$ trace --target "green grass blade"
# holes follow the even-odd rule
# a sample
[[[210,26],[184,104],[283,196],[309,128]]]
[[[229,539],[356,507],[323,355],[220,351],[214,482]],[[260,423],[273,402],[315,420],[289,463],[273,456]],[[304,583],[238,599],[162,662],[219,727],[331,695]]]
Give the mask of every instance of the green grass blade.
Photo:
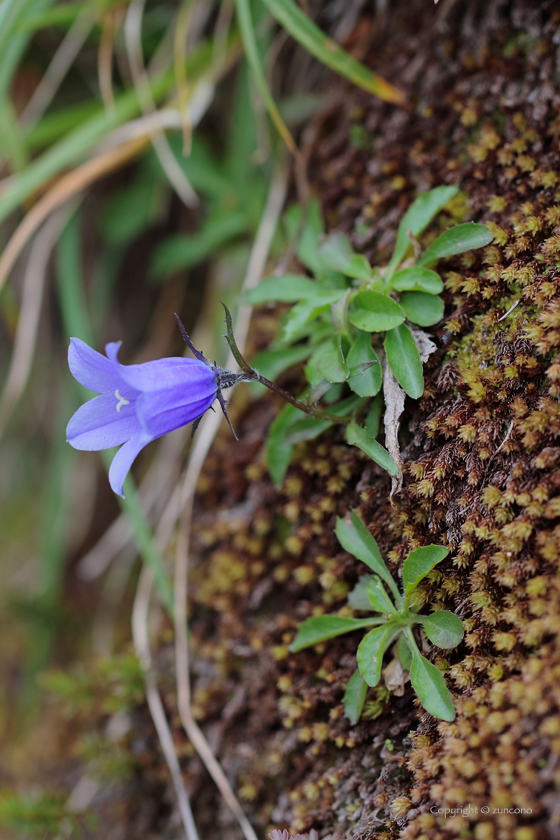
[[[88,305],[84,291],[80,260],[80,230],[81,218],[77,212],[69,221],[59,239],[56,250],[56,260],[59,298],[63,321],[67,331],[67,338],[76,337],[81,339],[90,345],[94,345],[94,337],[88,313]]]
[[[297,155],[297,148],[291,135],[281,116],[277,106],[269,90],[259,55],[249,0],[235,0],[238,20],[246,58],[251,70],[256,85],[272,120],[282,138],[293,155]]]
[[[28,156],[27,149],[22,139],[17,123],[12,103],[8,99],[0,103],[0,154],[5,155],[9,159],[12,172],[24,169],[28,162]]]
[[[60,107],[52,113],[46,114],[35,124],[29,127],[22,127],[21,134],[31,152],[38,152],[54,143],[62,137],[74,130],[88,119],[100,114],[104,110],[99,100],[91,99],[81,103],[75,103],[67,107]]]
[[[18,31],[20,25],[29,14],[38,13],[52,5],[55,0],[3,0],[0,4],[0,101],[5,100],[15,70],[26,48],[31,37],[31,33]]]
[[[112,131],[127,121],[139,115],[141,110],[135,90],[131,90],[116,98],[114,111],[108,112],[100,106],[99,112],[86,121],[35,160],[7,186],[0,196],[0,222],[4,220],[9,214],[49,180],[65,169],[81,161],[86,154]],[[209,71],[212,59],[212,43],[205,43],[192,53],[187,62],[187,73],[194,82]],[[169,71],[152,80],[151,89],[153,98],[159,102],[174,86],[174,73]],[[236,50],[235,41],[229,45],[230,50]]]
[[[36,675],[45,668],[49,662],[57,634],[61,629],[61,594],[64,576],[66,553],[66,544],[71,503],[68,477],[73,453],[67,444],[63,425],[64,419],[75,407],[75,401],[72,397],[72,383],[68,381],[59,390],[58,424],[53,435],[54,439],[46,466],[41,496],[42,502],[37,575],[37,587],[33,608],[30,614],[30,642],[24,665],[21,689],[19,699],[20,711],[29,712],[35,709],[38,699]]]
[[[265,5],[279,23],[309,52],[327,66],[353,83],[385,101],[397,104],[405,104],[407,100],[404,94],[384,79],[371,71],[353,58],[334,41],[325,35],[303,11],[291,0],[264,0]]]
[[[135,540],[143,561],[152,570],[156,587],[160,598],[171,616],[172,615],[174,603],[172,586],[161,556],[155,547],[151,532],[148,526],[139,500],[134,482],[129,474],[124,485],[125,498],[118,498],[119,504],[126,514],[133,529]],[[108,471],[112,460],[112,452],[104,451],[101,456]]]
[[[88,2],[69,2],[55,7],[43,13],[30,15],[21,20],[17,28],[22,31],[33,32],[37,30],[60,25],[67,26],[74,22],[81,13],[87,10],[88,6]]]

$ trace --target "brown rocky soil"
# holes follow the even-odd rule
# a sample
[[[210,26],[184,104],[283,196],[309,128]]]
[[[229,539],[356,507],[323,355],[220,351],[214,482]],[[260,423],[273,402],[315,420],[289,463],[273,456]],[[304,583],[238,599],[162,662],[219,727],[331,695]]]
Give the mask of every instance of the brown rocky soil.
[[[459,184],[466,197],[452,212],[490,225],[496,239],[490,247],[439,264],[445,280],[446,316],[435,332],[438,349],[426,366],[426,391],[421,401],[408,403],[400,435],[406,463],[404,489],[391,508],[388,475],[332,431],[313,443],[300,444],[282,489],[274,489],[263,463],[262,441],[278,407],[267,397],[255,402],[239,391],[233,407],[240,444],[223,433],[212,451],[199,489],[192,604],[194,709],[258,831],[288,827],[292,832],[316,829],[321,838],[536,840],[560,837],[560,471],[560,367],[556,360],[560,337],[560,15],[554,2],[442,3],[436,8],[427,2],[390,4],[386,29],[377,31],[365,16],[348,43],[364,60],[408,94],[416,110],[396,109],[354,89],[341,87],[340,104],[319,115],[307,135],[311,188],[321,201],[329,230],[343,230],[372,262],[387,262],[401,215],[417,193],[442,184]],[[300,621],[318,609],[336,613],[364,567],[341,549],[334,534],[335,518],[357,507],[397,576],[408,550],[427,543],[447,543],[452,551],[424,585],[424,602],[454,610],[466,623],[465,641],[444,660],[434,649],[430,655],[446,672],[458,713],[454,723],[438,722],[419,707],[409,684],[400,698],[383,688],[370,689],[362,722],[352,727],[342,714],[342,693],[354,666],[358,636],[354,634],[295,655],[286,650]],[[204,838],[239,836],[196,757],[184,764]],[[265,340],[272,321],[268,312],[255,320],[255,344]],[[297,371],[287,383],[297,390]]]

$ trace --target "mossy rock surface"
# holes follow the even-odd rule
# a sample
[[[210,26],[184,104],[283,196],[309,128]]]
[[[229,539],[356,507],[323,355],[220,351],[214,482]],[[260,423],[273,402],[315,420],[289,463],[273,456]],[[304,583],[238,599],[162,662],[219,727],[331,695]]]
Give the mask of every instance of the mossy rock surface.
[[[195,712],[259,833],[288,826],[292,832],[316,829],[321,837],[531,840],[559,837],[560,828],[560,471],[560,165],[559,14],[554,3],[408,4],[391,4],[386,31],[377,31],[365,20],[353,33],[351,47],[417,104],[414,112],[395,108],[345,88],[336,107],[316,119],[309,153],[311,188],[320,199],[329,230],[343,230],[372,262],[387,262],[400,218],[416,194],[441,184],[459,184],[466,195],[440,224],[471,218],[489,224],[496,238],[490,247],[439,263],[445,282],[446,319],[434,331],[438,349],[426,365],[426,389],[421,401],[408,401],[400,434],[406,467],[403,490],[391,508],[389,476],[332,430],[317,442],[299,445],[281,491],[274,488],[263,465],[263,439],[278,407],[267,397],[233,405],[240,444],[222,434],[207,461],[197,504],[191,612]],[[356,507],[397,575],[410,548],[435,542],[450,546],[450,555],[421,585],[426,609],[452,609],[466,622],[463,645],[443,656],[434,648],[427,655],[445,670],[458,714],[454,723],[438,722],[420,708],[408,683],[398,696],[384,687],[369,690],[362,722],[352,727],[342,713],[343,690],[354,669],[357,633],[297,654],[287,653],[299,623],[314,612],[337,612],[365,567],[342,550],[334,534],[335,519]],[[204,838],[239,836],[196,758],[186,762]],[[267,325],[256,316],[255,335]]]

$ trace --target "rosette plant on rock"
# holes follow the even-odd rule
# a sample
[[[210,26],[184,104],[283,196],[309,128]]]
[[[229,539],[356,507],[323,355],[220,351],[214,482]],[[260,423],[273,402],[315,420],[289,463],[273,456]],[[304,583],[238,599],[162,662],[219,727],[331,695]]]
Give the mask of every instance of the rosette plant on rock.
[[[417,239],[459,192],[457,186],[440,186],[418,196],[405,213],[399,225],[393,253],[388,265],[371,265],[363,254],[355,253],[348,237],[340,231],[326,235],[317,203],[309,204],[306,223],[298,234],[302,211],[296,207],[286,214],[285,223],[296,245],[298,260],[314,277],[301,274],[267,277],[245,295],[245,302],[254,306],[276,303],[293,305],[282,317],[282,331],[274,343],[253,360],[254,366],[271,379],[293,365],[304,362],[308,385],[304,398],[312,405],[324,397],[330,413],[357,414],[346,428],[347,442],[358,447],[393,476],[399,475],[399,456],[394,445],[390,453],[376,440],[384,401],[389,409],[385,424],[390,426],[395,409],[387,405],[386,386],[394,392],[393,380],[403,404],[405,395],[418,400],[424,392],[423,362],[436,347],[422,329],[439,323],[444,316],[443,281],[435,269],[438,260],[486,246],[494,239],[487,226],[471,222],[455,225],[442,232],[423,252]],[[267,446],[267,465],[277,486],[282,483],[295,443],[319,436],[330,424],[319,418],[302,418],[287,405],[272,425]]]
[[[123,496],[123,483],[137,455],[146,445],[167,433],[201,418],[217,398],[229,423],[224,399],[220,391],[233,385],[243,377],[238,374],[211,364],[200,352],[196,351],[179,320],[183,337],[197,358],[171,357],[133,365],[121,365],[117,357],[121,342],[108,343],[105,348],[106,357],[94,350],[78,338],[71,338],[68,356],[70,370],[77,381],[99,395],[80,407],[67,425],[67,440],[75,448],[81,450],[102,450],[121,445],[113,460],[109,472],[109,480],[114,493]]]
[[[336,528],[337,537],[344,548],[367,565],[375,574],[363,576],[348,598],[349,606],[356,610],[370,611],[375,614],[367,618],[353,618],[337,615],[315,616],[303,622],[289,650],[295,652],[357,629],[373,627],[363,638],[357,650],[358,669],[347,685],[344,702],[346,716],[354,723],[359,720],[369,686],[375,687],[380,680],[383,658],[390,645],[397,640],[396,653],[401,666],[409,672],[412,685],[424,708],[435,717],[448,721],[456,717],[451,695],[440,670],[421,655],[414,631],[421,626],[429,640],[438,647],[446,649],[454,648],[461,642],[464,633],[461,620],[452,612],[442,610],[429,615],[418,614],[419,606],[414,603],[414,594],[418,585],[450,551],[444,546],[431,545],[420,547],[412,551],[405,560],[402,572],[403,594],[399,589],[382,558],[377,543],[354,510],[348,519],[339,519]]]

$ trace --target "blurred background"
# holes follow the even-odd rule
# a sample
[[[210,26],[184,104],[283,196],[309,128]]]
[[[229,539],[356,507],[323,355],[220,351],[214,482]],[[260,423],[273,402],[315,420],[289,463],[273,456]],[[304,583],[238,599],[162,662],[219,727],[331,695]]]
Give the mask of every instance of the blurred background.
[[[66,443],[65,428],[70,417],[87,395],[68,373],[67,352],[70,336],[78,336],[101,352],[107,341],[122,340],[121,361],[129,363],[183,353],[184,346],[172,313],[178,312],[199,348],[222,364],[226,359],[221,300],[234,310],[249,265],[255,283],[269,256],[277,262],[289,249],[294,227],[280,217],[286,201],[304,198],[306,179],[290,187],[286,141],[330,102],[320,90],[325,68],[278,26],[263,3],[231,0],[69,0],[1,0],[0,5],[0,489],[0,623],[0,837],[90,836],[96,825],[82,816],[92,795],[79,769],[86,762],[100,778],[129,779],[129,757],[118,748],[120,734],[97,741],[86,733],[100,721],[137,708],[145,689],[132,643],[130,617],[142,557],[160,568],[155,579],[164,580],[165,570],[150,535],[158,522],[168,537],[174,523],[164,516],[185,461],[191,437],[183,429],[152,445],[138,458],[123,506],[110,490],[103,454],[76,452]],[[308,3],[307,11],[340,42],[349,36],[364,3],[359,2]],[[262,98],[274,94],[268,106],[283,138],[272,128]],[[256,239],[258,246],[252,270],[248,261]]]
[[[0,530],[2,550],[1,594],[0,825],[19,836],[45,836],[60,830],[64,802],[78,761],[95,756],[113,778],[127,773],[118,756],[96,755],[97,745],[79,742],[51,696],[81,694],[78,706],[90,716],[103,715],[112,681],[121,692],[124,679],[137,702],[143,691],[139,668],[131,652],[130,612],[138,568],[138,549],[121,517],[99,454],[75,452],[66,442],[65,425],[86,395],[69,374],[66,358],[70,336],[79,336],[101,352],[107,341],[122,340],[121,360],[128,363],[182,353],[184,346],[172,313],[178,312],[210,358],[225,361],[220,298],[234,308],[265,202],[275,156],[265,114],[250,81],[231,2],[68,2],[6,0],[0,4],[0,234],[3,251],[0,332],[0,431]],[[146,451],[137,466],[142,498],[130,491],[127,500],[152,523],[162,510],[185,459],[182,432]],[[260,56],[274,48],[273,22],[255,5]],[[81,663],[82,684],[62,677]],[[91,666],[99,670],[88,684],[84,674]]]

